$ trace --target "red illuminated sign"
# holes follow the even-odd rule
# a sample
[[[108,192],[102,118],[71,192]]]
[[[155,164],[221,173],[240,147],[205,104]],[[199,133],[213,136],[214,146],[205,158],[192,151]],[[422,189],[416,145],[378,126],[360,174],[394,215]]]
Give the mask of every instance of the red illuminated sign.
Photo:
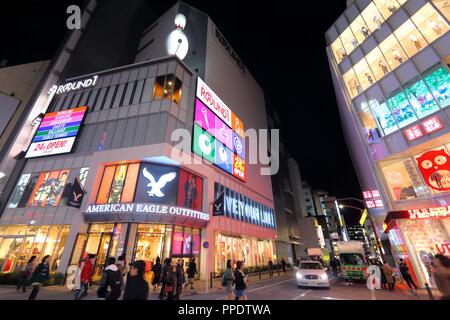
[[[375,202],[376,201],[371,200],[370,201],[366,201],[366,204],[367,208],[372,209],[370,208],[374,208],[376,207]]]
[[[246,179],[246,177],[245,164],[243,160],[234,154],[233,157],[233,175],[245,181]]]
[[[425,130],[425,132],[429,134],[430,133],[434,132],[443,128],[443,126],[438,116],[434,116],[432,117],[427,119],[423,121],[422,120],[422,125]]]
[[[415,158],[417,162],[419,170],[427,185],[435,190],[442,191],[446,191],[450,190],[450,156],[446,152],[444,148],[439,150],[431,150],[425,153],[420,156]]]
[[[404,130],[403,131],[405,135],[409,141],[412,141],[419,138],[424,136],[424,134],[418,125],[415,125],[411,127]]]
[[[410,220],[411,219],[423,219],[441,217],[450,217],[450,206],[445,206],[443,207],[430,208],[420,209],[412,209],[408,210]]]
[[[380,198],[380,194],[378,190],[374,189],[376,190],[363,191],[363,196],[366,201],[366,207],[370,209],[373,208],[382,208],[384,207],[383,202]]]

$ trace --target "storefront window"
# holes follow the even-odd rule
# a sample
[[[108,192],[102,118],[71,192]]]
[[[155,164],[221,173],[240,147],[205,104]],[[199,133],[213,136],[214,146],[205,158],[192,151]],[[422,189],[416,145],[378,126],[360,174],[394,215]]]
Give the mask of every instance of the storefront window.
[[[381,24],[385,21],[384,20],[381,14],[373,2],[372,1],[364,10],[361,14],[361,15],[367,24],[368,28],[373,32],[376,30],[381,28]]]
[[[412,158],[406,158],[406,159],[394,160],[384,162],[380,164],[381,169],[389,190],[391,196],[394,201],[412,199],[430,196],[430,192],[427,187],[423,183]]]
[[[405,93],[411,104],[416,112],[417,116],[421,119],[426,116],[439,110],[439,108],[435,100],[432,95],[427,88],[424,82],[421,80],[411,86],[405,89]]]
[[[397,29],[393,32],[409,56],[413,55],[419,51],[428,44],[411,20],[408,20]]]
[[[101,183],[97,197],[96,203],[100,204],[109,203],[124,203],[133,201],[136,184],[139,168],[139,163],[135,163],[133,164],[129,164],[114,166],[109,166],[105,167]]]
[[[392,15],[399,7],[400,5],[394,0],[374,0],[373,2],[375,3],[379,10],[382,14],[384,18],[385,19],[386,19]]]
[[[351,28],[359,44],[363,43],[365,39],[369,37],[370,35],[370,31],[366,24],[361,16],[358,16],[350,25]]]
[[[167,74],[169,75],[157,76],[155,82],[153,92],[153,99],[169,99],[173,101],[178,104],[180,100],[182,92],[182,82],[173,74]]]
[[[404,127],[417,120],[412,108],[403,92],[401,92],[396,95],[388,100],[387,102],[397,123],[400,128]]]
[[[347,87],[347,89],[351,97],[354,97],[359,94],[362,93],[363,90],[356,77],[356,75],[353,69],[349,69],[343,76],[344,81]]]
[[[106,166],[104,170],[101,183],[97,197],[96,203],[101,204],[106,204],[108,199],[109,193],[111,186],[112,181],[114,177],[115,170],[116,166]]]
[[[119,203],[121,199],[120,199],[125,179],[125,178],[127,167],[126,165],[121,165],[116,167],[115,175],[112,183],[110,192],[108,200],[108,203]]]
[[[447,19],[448,20],[450,20],[450,4],[448,0],[432,0],[432,2]]]
[[[441,67],[441,68],[435,71],[429,75],[424,78],[425,81],[434,96],[442,108],[444,108],[450,105],[450,75],[448,71],[445,67]]]
[[[349,54],[356,48],[358,47],[358,43],[351,30],[350,27],[347,27],[341,35],[341,38],[345,51]]]
[[[414,14],[411,18],[418,28],[429,42],[433,41],[442,35],[450,29],[447,23],[432,6],[432,5],[428,3]]]
[[[52,206],[57,206],[62,195],[63,190],[66,184],[69,170],[59,170],[61,171],[42,172],[39,176],[38,180],[30,198],[27,206],[35,206],[39,207]]]
[[[340,39],[338,37],[331,45],[331,49],[337,62],[339,63],[343,61],[343,60],[347,55],[344,48],[343,47]]]
[[[366,59],[373,72],[374,77],[377,81],[379,80],[390,72],[390,68],[387,62],[383,56],[379,48],[377,47],[369,53],[366,57]]]
[[[67,238],[69,234],[70,228],[70,226],[66,225],[61,228],[57,239],[54,245],[54,248],[51,260],[51,266],[50,271],[55,273],[59,265],[62,254],[64,250]],[[47,254],[51,254],[49,250]]]
[[[365,59],[363,59],[354,66],[354,70],[362,87],[363,91],[369,87],[373,84],[375,83],[375,79]]]
[[[406,54],[398,42],[394,35],[391,35],[383,41],[379,46],[381,50],[386,58],[389,65],[392,70],[408,59]]]
[[[383,131],[385,136],[386,135],[387,135],[397,130],[398,130],[397,124],[396,123],[390,111],[385,102],[384,101],[381,105],[375,100],[369,101],[369,105],[377,122]]]
[[[368,143],[370,143],[378,141],[381,136],[380,132],[379,131],[375,120],[370,110],[370,108],[366,108],[359,113],[359,116],[363,125],[365,132],[364,132],[367,139]]]
[[[17,208],[22,197],[24,193],[26,187],[30,179],[31,175],[32,174],[23,174],[18,181],[10,200],[9,205],[8,203],[8,208]]]

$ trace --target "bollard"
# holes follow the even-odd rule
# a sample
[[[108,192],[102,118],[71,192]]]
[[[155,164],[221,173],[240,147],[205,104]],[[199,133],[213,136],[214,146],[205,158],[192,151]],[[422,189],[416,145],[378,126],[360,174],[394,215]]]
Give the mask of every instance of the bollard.
[[[214,273],[210,272],[210,288],[213,288],[213,274]]]
[[[427,291],[428,295],[430,299],[430,300],[434,300],[434,298],[430,287],[428,283],[425,283],[425,287]]]

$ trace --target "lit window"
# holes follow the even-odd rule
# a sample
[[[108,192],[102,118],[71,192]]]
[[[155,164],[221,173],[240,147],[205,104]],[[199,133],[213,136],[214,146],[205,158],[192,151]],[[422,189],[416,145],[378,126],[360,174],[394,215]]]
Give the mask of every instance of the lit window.
[[[398,42],[394,35],[391,35],[383,41],[379,46],[384,55],[385,56],[390,67],[393,69],[408,59],[406,54]]]
[[[60,171],[42,172],[39,176],[38,180],[29,200],[27,206],[36,207],[57,206],[61,197],[67,181],[69,170],[62,170]]]
[[[439,110],[439,108],[432,94],[430,93],[422,79],[404,90],[406,94],[417,115],[420,119],[426,116]]]
[[[387,135],[398,130],[397,125],[386,103],[379,104],[377,100],[369,101],[369,105],[375,118],[375,119],[386,136]]]
[[[410,57],[414,54],[419,51],[427,45],[426,41],[421,34],[417,29],[411,20],[407,20],[406,22],[402,24],[399,28],[395,30],[394,34],[402,45],[404,49]]]
[[[374,3],[370,3],[364,10],[361,14],[367,24],[368,28],[373,32],[376,30],[381,28],[381,25],[384,21],[384,19]]]
[[[153,99],[168,99],[173,101],[178,104],[180,100],[182,92],[182,82],[173,74],[164,75],[156,77],[153,92]]]
[[[377,47],[373,50],[368,54],[367,53],[366,59],[372,70],[374,76],[377,81],[379,80],[390,72],[390,68],[387,62],[378,47]]]
[[[356,77],[356,75],[352,68],[347,72],[343,75],[343,79],[346,85],[348,91],[351,97],[354,97],[359,94],[362,93],[363,90]]]
[[[356,48],[359,46],[358,42],[353,34],[351,29],[349,28],[351,27],[347,27],[341,35],[340,37],[342,41],[345,51],[349,54]]]
[[[381,135],[377,126],[377,124],[371,112],[370,108],[366,108],[359,113],[359,116],[364,129],[365,129],[365,133],[367,140],[368,143],[378,142]]]
[[[417,120],[413,110],[404,93],[400,92],[391,98],[387,101],[392,113],[400,128],[404,127],[413,122]]]
[[[23,174],[17,183],[8,205],[8,208],[17,208],[27,186],[31,176],[31,174]]]
[[[338,37],[331,45],[331,49],[337,62],[339,63],[343,61],[343,60],[347,55],[347,54],[341,43],[339,38]]]
[[[432,0],[433,3],[439,10],[447,19],[448,20],[450,20],[450,1],[448,0]]]
[[[382,14],[385,20],[389,17],[398,9],[400,5],[397,1],[393,0],[374,0],[373,2],[375,3],[379,10]]]
[[[121,165],[116,167],[115,175],[112,183],[108,200],[108,203],[119,203],[121,199],[121,195],[125,179],[125,177],[127,169],[127,165]]]
[[[447,23],[432,6],[432,5],[428,3],[414,14],[411,18],[428,41],[431,42],[441,36],[450,29]]]
[[[366,24],[361,16],[358,16],[350,25],[351,28],[359,44],[363,43],[365,39],[367,39],[370,35],[370,31]]]
[[[444,108],[450,105],[450,75],[446,67],[442,67],[429,75],[424,78],[433,95],[436,99],[442,108]]]
[[[123,203],[132,202],[134,198],[134,195],[139,168],[139,163],[135,163],[131,164],[127,164],[114,166],[107,166],[104,170],[96,202],[97,204],[114,203]]]
[[[430,192],[427,186],[422,181],[419,173],[414,163],[413,159],[409,158],[404,159],[386,161],[380,164],[381,170],[382,172],[391,196],[394,201],[412,199],[429,196]]]
[[[354,66],[354,70],[362,87],[363,91],[369,87],[373,84],[374,84],[376,80],[365,59],[363,59]]]

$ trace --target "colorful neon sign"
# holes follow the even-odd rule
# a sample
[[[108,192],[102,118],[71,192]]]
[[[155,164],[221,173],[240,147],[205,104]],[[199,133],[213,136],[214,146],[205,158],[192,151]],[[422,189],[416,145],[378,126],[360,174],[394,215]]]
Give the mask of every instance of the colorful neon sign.
[[[415,125],[411,127],[404,130],[403,131],[406,137],[409,141],[411,141],[415,140],[424,136],[424,134],[421,129],[418,125]]]
[[[443,126],[438,116],[434,116],[432,117],[427,119],[423,121],[422,120],[422,125],[425,130],[425,132],[429,134],[439,130],[443,128]]]
[[[408,210],[410,220],[411,219],[424,219],[442,217],[450,217],[450,206],[444,206],[442,207],[431,208],[419,209],[412,209]]]

